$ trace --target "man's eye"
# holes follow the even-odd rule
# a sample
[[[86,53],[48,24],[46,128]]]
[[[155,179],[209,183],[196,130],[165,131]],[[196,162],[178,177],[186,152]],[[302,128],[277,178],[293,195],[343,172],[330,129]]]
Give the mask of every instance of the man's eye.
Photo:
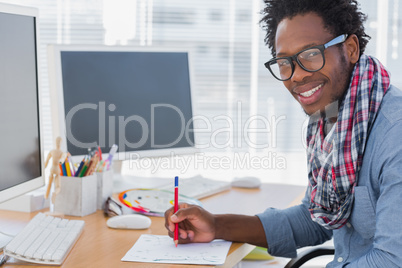
[[[304,59],[309,59],[314,58],[320,55],[321,52],[318,50],[312,50],[310,51],[306,51],[302,54],[299,56]]]
[[[308,54],[308,57],[313,57],[319,55],[319,52],[315,51],[311,52]]]
[[[282,61],[278,61],[278,64],[280,68],[284,68],[290,66],[290,62],[286,60]]]

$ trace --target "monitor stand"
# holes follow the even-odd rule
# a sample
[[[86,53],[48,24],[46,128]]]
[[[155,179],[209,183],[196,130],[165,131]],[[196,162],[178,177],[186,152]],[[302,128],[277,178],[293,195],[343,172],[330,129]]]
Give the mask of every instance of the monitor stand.
[[[0,203],[0,210],[5,210],[25,212],[32,212],[46,208],[49,208],[50,204],[49,203],[49,199],[45,199],[44,196],[47,187],[42,187],[17,197],[11,199],[4,202]]]

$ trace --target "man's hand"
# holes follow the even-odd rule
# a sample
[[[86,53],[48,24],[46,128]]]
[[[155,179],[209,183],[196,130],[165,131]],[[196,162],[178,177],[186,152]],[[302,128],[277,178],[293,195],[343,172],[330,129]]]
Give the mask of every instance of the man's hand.
[[[169,236],[173,238],[174,236],[175,223],[179,223],[179,243],[209,242],[215,239],[215,219],[214,215],[210,213],[198,206],[184,203],[179,203],[179,209],[174,215],[174,211],[173,207],[165,212],[165,227],[167,228]]]
[[[182,203],[179,205],[179,209],[174,215],[174,209],[173,207],[165,212],[165,227],[167,228],[169,236],[173,238],[174,236],[175,223],[178,223],[179,227],[179,243],[209,242],[215,239],[223,239],[228,241],[243,242],[264,247],[268,247],[266,239],[265,232],[260,220],[257,216],[253,216],[230,214],[212,214],[198,206]]]

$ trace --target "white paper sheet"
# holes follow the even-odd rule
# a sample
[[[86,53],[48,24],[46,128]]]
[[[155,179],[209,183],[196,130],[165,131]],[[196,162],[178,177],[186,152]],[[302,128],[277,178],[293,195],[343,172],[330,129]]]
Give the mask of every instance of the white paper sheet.
[[[162,263],[187,264],[218,265],[224,264],[231,244],[229,241],[215,240],[209,243],[179,244],[176,248],[173,239],[168,236],[156,235],[149,235],[143,234],[121,260],[124,261],[143,262]]]

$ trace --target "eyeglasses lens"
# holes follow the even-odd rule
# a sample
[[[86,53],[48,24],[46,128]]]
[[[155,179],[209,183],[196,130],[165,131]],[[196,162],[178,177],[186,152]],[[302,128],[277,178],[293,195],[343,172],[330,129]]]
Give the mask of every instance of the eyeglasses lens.
[[[302,52],[297,55],[297,60],[298,64],[302,66],[306,70],[312,72],[316,71],[322,68],[324,64],[324,60],[323,56],[321,52],[318,48],[312,48]],[[293,71],[292,64],[288,58],[280,58],[273,61],[269,62],[269,68],[276,78],[280,80],[287,80],[293,75]]]
[[[323,67],[324,61],[323,56],[321,52],[318,48],[311,48],[313,49],[306,50],[299,54],[297,58],[298,58],[299,62],[303,65],[303,67],[309,71],[316,71]]]
[[[292,66],[291,62],[287,59],[277,59],[277,60],[270,62],[269,67],[271,71],[276,78],[280,80],[286,80],[291,77],[292,73]]]

